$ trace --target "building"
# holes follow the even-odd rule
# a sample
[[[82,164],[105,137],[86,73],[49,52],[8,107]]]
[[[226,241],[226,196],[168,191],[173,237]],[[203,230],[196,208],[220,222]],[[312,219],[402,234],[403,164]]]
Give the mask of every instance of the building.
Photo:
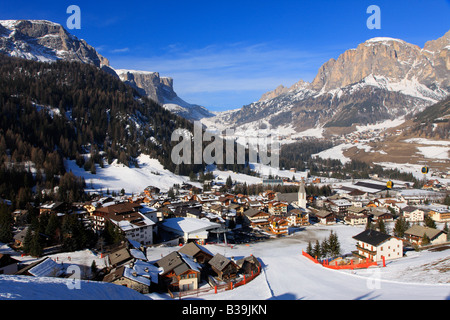
[[[213,258],[214,255],[204,247],[193,242],[190,242],[182,247],[182,248],[177,251],[184,254],[185,254],[190,257],[191,257],[197,262],[202,264],[206,263]]]
[[[353,237],[353,239],[358,240],[356,245],[357,251],[353,252],[357,257],[364,259],[368,259],[377,262],[382,261],[384,256],[385,260],[390,260],[402,257],[403,255],[403,242],[399,239],[372,229],[368,229]]]
[[[140,204],[126,202],[124,203],[115,204],[100,208],[97,208],[92,215],[91,218],[94,222],[94,230],[99,231],[105,229],[105,222],[109,221],[119,227],[124,234],[126,238],[130,239],[145,245],[153,244],[153,229],[156,223],[154,222],[138,211],[142,208]]]
[[[307,205],[307,201],[306,196],[307,198],[304,181],[302,178],[300,185],[298,193],[298,197],[297,204],[299,208],[301,208],[306,209]]]
[[[283,217],[275,216],[271,216],[269,219],[269,223],[270,231],[277,236],[286,235],[288,234],[288,220]]]
[[[236,278],[239,269],[238,265],[231,260],[218,253],[207,263],[211,266],[211,267],[213,271],[217,274],[217,278],[223,281],[230,280]]]
[[[410,243],[419,245],[419,246],[423,245],[422,242],[425,234],[430,241],[429,245],[434,245],[441,244],[447,242],[447,235],[445,231],[427,227],[418,225],[413,225],[412,227],[405,231],[404,236]]]
[[[180,252],[174,251],[156,262],[155,265],[161,269],[160,273],[161,283],[164,287],[172,291],[181,291],[196,290],[200,282],[201,272],[201,266],[186,255]]]
[[[328,225],[331,224],[335,224],[336,222],[336,215],[332,212],[324,210],[320,210],[316,212],[314,212],[314,215],[320,224]]]
[[[445,206],[443,206],[433,205],[431,210],[428,211],[428,214],[434,221],[439,222],[450,222],[450,211],[449,207]]]
[[[420,222],[424,221],[424,216],[425,212],[422,210],[414,206],[407,206],[402,209],[403,215],[406,221],[415,222]]]
[[[162,222],[160,227],[166,231],[171,232],[183,238],[185,243],[187,243],[191,240],[203,242],[208,238],[210,231],[219,229],[221,227],[219,223],[210,222],[209,220],[190,218],[183,218],[179,217],[175,218],[166,219]]]
[[[360,207],[359,207],[352,206],[347,209],[347,214],[344,219],[345,222],[351,225],[363,225],[367,224],[368,217],[367,213],[367,209]]]

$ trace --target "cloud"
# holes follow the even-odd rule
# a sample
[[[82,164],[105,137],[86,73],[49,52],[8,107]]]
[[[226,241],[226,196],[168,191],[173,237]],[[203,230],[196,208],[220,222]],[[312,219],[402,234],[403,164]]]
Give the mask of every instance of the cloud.
[[[109,52],[114,53],[123,53],[128,52],[131,50],[127,47],[125,48],[113,49]]]

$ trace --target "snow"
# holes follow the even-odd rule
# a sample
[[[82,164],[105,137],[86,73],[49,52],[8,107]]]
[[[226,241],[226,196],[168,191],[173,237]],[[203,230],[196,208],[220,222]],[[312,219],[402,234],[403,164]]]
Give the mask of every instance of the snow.
[[[375,37],[366,41],[366,43],[370,43],[385,42],[389,42],[394,41],[398,42],[405,43],[403,40],[394,38],[386,37]]]
[[[23,276],[0,275],[0,300],[6,299],[27,300],[147,300],[148,298],[131,289],[122,286],[100,282],[85,281],[81,280],[78,284],[72,279]]]
[[[449,160],[449,155],[450,147],[441,147],[433,146],[431,147],[417,147],[417,148],[422,155],[426,158],[430,159],[434,159]]]
[[[137,159],[140,168],[131,168],[119,163],[116,160],[109,165],[106,163],[104,168],[96,167],[96,174],[92,174],[77,166],[74,160],[66,160],[66,169],[77,176],[84,177],[87,185],[86,192],[90,191],[107,190],[119,192],[123,187],[127,194],[136,193],[141,193],[147,186],[151,185],[160,188],[162,192],[166,192],[175,184],[183,184],[184,182],[192,184],[198,187],[202,187],[197,183],[190,182],[189,177],[181,176],[176,175],[163,167],[157,159],[153,159],[146,155],[141,154]]]
[[[340,160],[343,164],[347,163],[351,161],[351,159],[345,156],[344,156],[343,152],[348,149],[353,147],[356,145],[349,143],[345,143],[333,147],[331,148],[312,155],[312,157],[319,157],[323,159],[329,159]]]

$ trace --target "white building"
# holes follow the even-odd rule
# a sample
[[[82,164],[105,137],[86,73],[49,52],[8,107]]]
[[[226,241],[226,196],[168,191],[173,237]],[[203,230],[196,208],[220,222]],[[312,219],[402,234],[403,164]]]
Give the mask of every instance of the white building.
[[[353,237],[353,239],[357,240],[356,249],[357,247],[357,255],[363,258],[367,258],[373,261],[378,262],[382,261],[384,256],[385,261],[403,257],[403,242],[399,239],[383,233],[379,232],[375,230],[368,229]]]
[[[206,219],[184,218],[170,218],[163,221],[161,226],[164,230],[172,232],[184,238],[185,244],[190,240],[194,240],[205,241],[209,235],[209,231],[218,229],[221,227],[220,224],[211,222]]]
[[[298,193],[298,207],[301,208],[306,209],[307,204],[306,193],[305,188],[304,181],[302,178],[300,185]]]

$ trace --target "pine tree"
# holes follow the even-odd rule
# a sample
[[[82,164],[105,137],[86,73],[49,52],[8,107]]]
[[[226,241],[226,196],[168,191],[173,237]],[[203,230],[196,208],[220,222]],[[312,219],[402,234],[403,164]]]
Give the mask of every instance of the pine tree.
[[[317,239],[312,252],[314,254],[310,255],[314,258],[315,258],[319,259],[321,256],[321,248],[320,244],[318,240]]]
[[[437,228],[436,225],[435,221],[429,216],[427,215],[424,220],[425,226],[427,226],[427,227],[436,229]]]
[[[401,217],[397,219],[393,230],[395,236],[402,238],[404,237],[404,232],[410,228],[410,224],[409,223],[404,217]]]
[[[310,255],[311,256],[313,256],[313,248],[311,242],[312,241],[308,241],[308,245],[306,249],[306,253]]]
[[[422,245],[426,245],[430,244],[430,240],[428,236],[427,237],[426,233],[424,233],[422,239]]]
[[[378,231],[382,233],[387,234],[387,232],[385,224],[383,219],[379,219],[377,223],[377,227]]]

